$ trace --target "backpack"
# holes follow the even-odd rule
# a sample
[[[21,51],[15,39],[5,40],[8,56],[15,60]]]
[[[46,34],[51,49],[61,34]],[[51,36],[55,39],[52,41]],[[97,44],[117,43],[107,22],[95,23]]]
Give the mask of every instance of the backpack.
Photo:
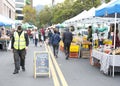
[[[56,44],[59,44],[60,40],[61,40],[59,34],[55,34],[53,35],[52,44],[58,45]]]

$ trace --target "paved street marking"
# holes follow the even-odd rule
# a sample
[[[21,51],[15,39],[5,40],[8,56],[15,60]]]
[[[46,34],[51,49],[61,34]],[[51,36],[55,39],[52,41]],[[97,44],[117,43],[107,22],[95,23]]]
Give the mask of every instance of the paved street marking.
[[[49,59],[50,61],[50,70],[52,74],[54,85],[55,86],[60,86],[60,85],[57,75],[55,71],[55,69],[52,62],[51,58]],[[45,47],[46,51],[48,51],[50,53],[47,48],[47,45],[45,43]]]
[[[53,54],[53,52],[52,52],[50,47],[48,45],[48,49],[50,53],[54,64],[59,77],[60,77],[60,80],[62,84],[62,86],[68,86],[68,85],[63,75],[62,71],[61,71],[59,66]]]

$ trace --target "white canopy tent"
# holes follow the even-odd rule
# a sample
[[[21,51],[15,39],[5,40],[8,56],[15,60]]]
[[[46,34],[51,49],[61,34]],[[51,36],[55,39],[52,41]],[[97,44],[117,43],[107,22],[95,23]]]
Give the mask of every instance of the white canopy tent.
[[[105,7],[110,5],[112,3],[118,0],[113,0],[111,1],[110,2],[106,4],[107,3],[104,3],[98,7],[96,8],[94,8],[94,7],[89,10],[88,11],[87,13],[83,18],[81,22],[86,24],[87,23],[106,23],[111,24],[109,23],[114,23],[114,18],[106,17],[108,18],[99,17],[95,17],[95,11],[98,10],[99,10]],[[119,19],[118,17],[117,22],[120,22],[120,18]]]
[[[83,19],[81,18],[88,12],[85,10],[83,11],[76,16],[72,18],[65,21],[65,23],[73,23],[79,19]]]
[[[89,10],[87,11],[85,10],[80,13],[76,16],[65,21],[64,22],[65,24],[70,25],[76,25],[82,23],[86,24],[91,23],[91,24],[96,23],[113,23],[114,22],[114,18],[107,18],[95,17],[95,11],[103,8],[109,5],[115,1],[117,0],[112,0],[112,1],[106,4],[107,3],[104,3],[98,7],[97,8],[93,7]],[[120,19],[117,19],[117,22],[120,22]]]

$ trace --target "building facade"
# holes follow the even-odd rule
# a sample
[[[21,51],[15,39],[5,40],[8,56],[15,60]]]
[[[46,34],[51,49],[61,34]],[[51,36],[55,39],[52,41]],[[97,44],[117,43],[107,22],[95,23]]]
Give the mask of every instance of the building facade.
[[[33,0],[15,0],[16,15],[14,16],[16,16],[16,20],[19,22],[22,22],[24,18],[23,9],[26,4],[31,5],[32,7]]]
[[[15,4],[16,12],[15,10],[16,16],[15,14],[16,20],[17,20],[21,22],[23,20],[24,16],[22,12],[23,10],[24,5],[25,7],[25,0],[15,0]]]
[[[15,20],[15,1],[13,0],[0,0],[0,14],[4,16],[13,20]]]

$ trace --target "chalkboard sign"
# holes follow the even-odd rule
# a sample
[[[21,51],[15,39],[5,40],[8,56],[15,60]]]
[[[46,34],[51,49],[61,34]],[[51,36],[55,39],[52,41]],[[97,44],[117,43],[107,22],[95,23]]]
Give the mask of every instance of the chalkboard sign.
[[[46,75],[47,74],[48,76],[49,72],[49,53],[45,51],[41,51],[43,52],[35,52],[34,55],[34,76],[36,79],[36,75]]]

